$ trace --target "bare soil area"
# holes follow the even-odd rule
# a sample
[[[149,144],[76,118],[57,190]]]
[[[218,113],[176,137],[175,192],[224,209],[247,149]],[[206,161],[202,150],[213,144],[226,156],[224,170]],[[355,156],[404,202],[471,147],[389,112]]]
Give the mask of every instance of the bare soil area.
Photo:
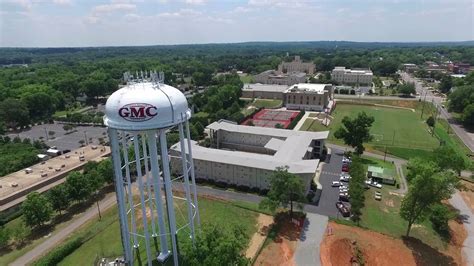
[[[278,223],[280,227],[278,233],[275,238],[268,243],[262,250],[259,255],[254,264],[255,265],[273,266],[275,265],[296,266],[293,256],[296,249],[301,230],[301,226],[293,223],[288,219],[284,219]]]
[[[460,191],[460,193],[463,199],[466,203],[471,209],[474,213],[474,184],[466,181],[461,180],[462,185],[466,188],[464,190]]]
[[[258,218],[257,219],[257,231],[252,237],[250,241],[249,246],[246,251],[245,256],[250,259],[253,260],[257,254],[262,245],[263,245],[271,225],[273,222],[273,217],[268,215],[263,214],[259,214]]]
[[[451,242],[443,252],[437,250],[414,238],[406,238],[398,239],[375,232],[356,227],[343,225],[332,222],[329,223],[327,233],[324,238],[320,250],[320,254],[322,265],[327,266],[351,265],[356,260],[355,247],[356,245],[359,249],[366,265],[464,265],[461,255],[461,251],[462,243],[466,237],[466,233],[462,224],[456,221],[450,221],[450,227],[452,235]]]

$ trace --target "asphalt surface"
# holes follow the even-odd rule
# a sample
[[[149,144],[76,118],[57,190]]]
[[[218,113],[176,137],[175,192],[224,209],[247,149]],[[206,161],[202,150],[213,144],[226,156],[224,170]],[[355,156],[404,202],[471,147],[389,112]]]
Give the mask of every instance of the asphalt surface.
[[[106,127],[81,126],[75,127],[76,132],[65,134],[66,132],[63,128],[63,124],[45,124],[41,125],[37,125],[19,132],[6,134],[12,138],[19,136],[21,139],[28,138],[32,140],[43,140],[49,146],[56,146],[59,150],[63,150],[67,149],[71,150],[79,148],[81,146],[79,141],[83,140],[85,144],[90,143],[99,144],[99,138],[103,138],[107,142]],[[54,138],[53,138],[47,133],[50,131],[55,131]]]
[[[463,244],[462,250],[463,256],[466,260],[466,265],[474,265],[474,215],[471,209],[464,201],[461,196],[458,190],[452,197],[449,201],[451,205],[458,209],[460,212],[463,220],[463,224],[467,232],[467,236]]]
[[[312,265],[316,266],[321,265],[320,256],[320,245],[325,233],[328,221],[328,217],[326,216],[311,213],[307,213],[306,217],[297,248],[294,254],[294,258],[297,265],[301,266]]]

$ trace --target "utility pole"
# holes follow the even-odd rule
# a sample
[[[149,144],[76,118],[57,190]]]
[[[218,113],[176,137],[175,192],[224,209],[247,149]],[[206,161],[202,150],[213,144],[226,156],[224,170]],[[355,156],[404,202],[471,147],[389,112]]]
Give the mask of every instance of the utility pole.
[[[88,143],[86,131],[84,131],[85,142],[87,146],[88,144]]]
[[[392,146],[394,146],[395,135],[396,131],[394,129],[394,132],[392,142]]]
[[[421,119],[423,119],[424,107],[425,109],[426,96],[427,92],[425,90],[424,93],[425,91],[424,98],[422,106]]]
[[[387,147],[385,144],[384,160],[384,163],[386,161]]]

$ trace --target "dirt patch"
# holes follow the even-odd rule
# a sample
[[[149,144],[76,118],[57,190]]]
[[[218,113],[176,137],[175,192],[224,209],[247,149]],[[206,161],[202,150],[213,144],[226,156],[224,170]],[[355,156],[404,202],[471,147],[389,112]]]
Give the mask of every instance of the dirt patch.
[[[462,179],[461,183],[465,188],[464,190],[460,191],[460,193],[463,199],[467,205],[471,208],[472,212],[474,212],[474,184],[466,181],[463,181]]]
[[[253,260],[257,254],[260,248],[263,244],[265,240],[271,225],[273,222],[273,217],[268,215],[263,214],[259,214],[258,218],[257,219],[257,232],[252,236],[250,241],[249,246],[246,251],[245,256],[250,259]]]
[[[260,265],[271,266],[275,265],[296,266],[293,256],[296,249],[297,244],[301,230],[301,226],[295,224],[290,221],[290,219],[286,219],[278,222],[279,226],[279,229],[277,234],[273,240],[269,239],[270,243],[269,243],[263,248],[255,262],[254,265]]]
[[[355,240],[361,252],[366,265],[465,265],[461,253],[462,244],[467,235],[462,223],[453,220],[449,223],[451,235],[452,235],[450,242],[442,252],[435,249],[427,245],[420,240],[412,237],[399,239],[395,238],[379,233],[366,230],[361,228],[343,225],[332,222],[329,223],[327,233],[324,238],[321,247],[321,259],[322,265],[327,266],[350,265],[351,259],[355,255],[350,244]]]
[[[407,248],[402,241],[382,234],[366,230],[360,228],[342,225],[332,222],[328,224],[330,235],[326,234],[321,245],[321,261],[323,266],[328,266],[351,265],[351,260],[355,256],[351,242],[355,241],[361,252],[366,265],[416,265],[414,257],[410,249]]]

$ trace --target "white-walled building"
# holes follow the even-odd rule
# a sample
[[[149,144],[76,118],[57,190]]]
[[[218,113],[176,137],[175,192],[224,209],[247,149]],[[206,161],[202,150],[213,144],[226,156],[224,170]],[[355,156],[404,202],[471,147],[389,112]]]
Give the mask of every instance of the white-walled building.
[[[369,69],[347,69],[344,67],[335,67],[331,74],[331,78],[335,81],[341,84],[350,85],[369,85],[372,83],[373,75],[372,71]]]
[[[330,132],[311,132],[237,125],[229,121],[221,120],[211,124],[206,128],[210,131],[211,148],[199,146],[196,142],[192,141],[192,149],[196,178],[211,180],[252,188],[268,189],[273,171],[278,167],[289,166],[288,171],[301,177],[307,192],[310,187],[311,181],[314,177],[319,163],[319,158],[323,153],[324,142]],[[171,162],[174,173],[181,174],[181,165],[178,157],[172,156]],[[180,143],[171,146],[171,155],[180,155]]]
[[[306,82],[306,74],[303,72],[297,72],[297,71],[285,73],[279,71],[273,70],[268,70],[254,76],[254,80],[256,83],[269,84],[288,85],[292,85],[298,83]]]
[[[333,86],[330,84],[320,84],[300,83],[289,87],[284,93],[284,102],[287,109],[297,110],[316,111],[323,111],[332,109],[333,103]]]

